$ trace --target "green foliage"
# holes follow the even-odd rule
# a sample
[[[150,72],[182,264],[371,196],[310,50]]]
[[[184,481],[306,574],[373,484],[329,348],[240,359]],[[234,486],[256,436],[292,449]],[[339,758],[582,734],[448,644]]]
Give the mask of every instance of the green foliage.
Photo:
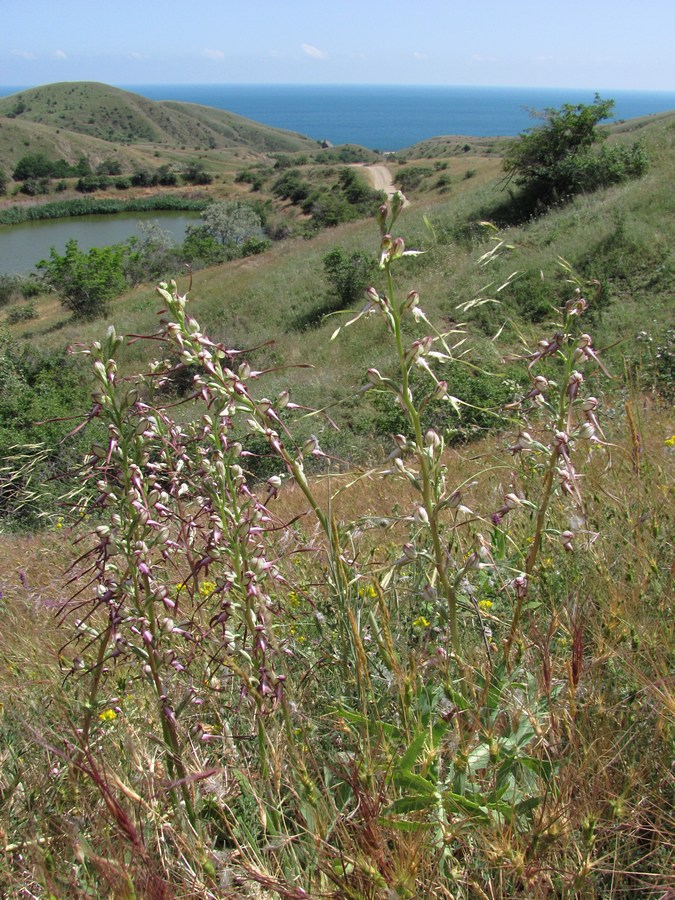
[[[7,314],[7,323],[10,325],[32,320],[37,318],[38,314],[37,309],[34,302],[30,301],[13,307]]]
[[[124,278],[131,284],[161,280],[173,277],[180,268],[183,261],[182,249],[176,244],[171,233],[161,228],[157,222],[139,222],[139,228],[142,234],[140,239],[134,237],[120,245],[124,248]]]
[[[0,196],[5,196],[7,189],[7,176],[4,170],[0,168]]]
[[[282,154],[278,154],[275,159],[274,169],[279,170],[288,169],[292,167],[306,165],[309,159],[304,155],[300,155],[296,154],[292,155]]]
[[[512,283],[510,289],[503,302],[513,309],[520,318],[527,322],[539,323],[550,317],[559,301],[559,292],[550,280],[545,279],[542,272],[529,270],[518,274]]]
[[[44,195],[49,193],[50,183],[49,178],[45,177],[40,178],[31,178],[24,180],[19,191],[28,196],[37,196]]]
[[[262,238],[262,223],[259,215],[250,204],[239,201],[221,201],[209,204],[202,213],[202,227],[206,234],[225,247],[232,245],[238,247],[251,237]]]
[[[643,174],[648,164],[646,154],[640,145],[604,147],[597,153],[593,148],[607,137],[599,128],[599,123],[611,116],[614,100],[603,100],[596,94],[593,104],[564,105],[559,109],[549,108],[533,115],[543,120],[543,124],[524,133],[509,146],[503,162],[504,170],[523,190],[522,202],[537,203],[543,207],[565,201],[576,194],[595,190]]]
[[[282,199],[287,199],[295,205],[300,204],[308,198],[312,192],[312,186],[307,182],[302,180],[300,173],[297,169],[289,169],[275,181],[272,187],[272,192],[278,197]]]
[[[195,268],[218,264],[229,258],[229,253],[221,243],[201,226],[189,226],[186,232],[186,236],[182,248],[182,254],[186,262]]]
[[[18,277],[13,275],[4,274],[0,273],[0,307],[4,306],[14,299],[18,291]]]
[[[78,176],[83,177],[92,173],[87,157],[82,156],[74,166],[63,159],[52,160],[44,153],[39,152],[23,156],[17,163],[13,172],[14,181],[26,181],[35,179],[56,177],[57,178],[74,177]]]
[[[124,291],[127,286],[125,275],[125,248],[121,245],[110,247],[93,248],[86,252],[80,250],[76,240],[72,239],[67,243],[64,255],[58,254],[55,249],[51,249],[49,259],[40,261],[37,266],[42,273],[46,283],[59,294],[62,304],[78,318],[89,319],[107,314],[110,300]]]
[[[104,190],[110,187],[114,183],[110,177],[106,175],[88,175],[78,179],[75,189],[79,192],[84,193],[93,193],[99,190]]]
[[[334,308],[341,308],[352,304],[363,297],[364,292],[371,284],[377,269],[376,265],[372,257],[361,251],[355,251],[349,254],[342,246],[337,246],[323,257],[323,271],[332,291],[337,296],[339,303],[333,304]]]
[[[235,177],[234,182],[238,184],[249,184],[252,191],[256,192],[262,190],[265,181],[265,177],[260,167],[253,169],[248,169],[240,171]]]
[[[62,480],[78,462],[91,436],[82,431],[69,437],[77,422],[71,417],[86,413],[90,400],[89,379],[72,357],[61,354],[34,354],[28,349],[18,349],[7,332],[0,325],[0,464],[4,471],[0,489],[0,518],[4,523],[25,528],[36,527],[42,516],[51,512],[58,496],[62,493]],[[20,456],[32,447],[33,464],[25,474],[15,471],[7,479],[7,459]]]
[[[396,171],[396,182],[404,194],[417,190],[421,185],[423,181],[431,172],[428,168],[421,166],[407,166]]]
[[[208,201],[201,199],[192,199],[178,195],[160,193],[150,197],[143,197],[126,200],[119,200],[106,198],[94,199],[79,198],[71,200],[64,200],[31,206],[24,205],[8,207],[0,211],[0,224],[16,224],[26,221],[34,221],[83,215],[106,214],[119,212],[165,210],[192,210],[196,211],[204,209]]]
[[[194,185],[207,185],[212,183],[213,179],[212,175],[206,171],[203,164],[199,162],[194,162],[187,165],[182,172],[182,177],[186,183]]]
[[[337,164],[354,164],[371,162],[378,157],[375,152],[359,146],[351,145],[345,145],[337,147],[323,149],[315,155],[315,162],[326,165]]]
[[[96,168],[96,174],[101,175],[118,176],[122,174],[122,166],[119,160],[111,158],[105,158]]]
[[[423,405],[422,424],[424,429],[432,428],[441,433],[448,444],[458,444],[473,440],[485,433],[503,427],[507,420],[504,411],[505,405],[512,401],[522,379],[522,373],[514,366],[496,375],[470,368],[458,361],[449,365],[446,374],[450,394],[462,399],[461,406],[453,406],[446,397],[430,400]],[[377,434],[390,437],[401,433],[409,436],[404,413],[399,404],[395,403],[390,392],[373,392],[374,414],[373,425]],[[411,384],[414,401],[419,404],[424,396],[424,383],[421,377],[413,373]]]

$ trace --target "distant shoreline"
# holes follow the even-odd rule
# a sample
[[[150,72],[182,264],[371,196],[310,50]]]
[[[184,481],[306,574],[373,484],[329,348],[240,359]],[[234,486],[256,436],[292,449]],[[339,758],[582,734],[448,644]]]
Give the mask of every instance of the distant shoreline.
[[[595,89],[492,87],[473,86],[295,85],[142,84],[138,85],[116,85],[121,89],[137,93],[151,100],[187,102],[229,111],[263,124],[309,136],[316,140],[328,140],[333,144],[355,144],[372,149],[394,152],[438,136],[505,137],[514,136],[535,123],[529,114],[530,109],[556,108],[565,103],[592,103]],[[602,97],[616,100],[614,120],[630,119],[675,109],[675,91],[608,90],[598,91]],[[0,87],[0,96],[20,92],[22,87]]]

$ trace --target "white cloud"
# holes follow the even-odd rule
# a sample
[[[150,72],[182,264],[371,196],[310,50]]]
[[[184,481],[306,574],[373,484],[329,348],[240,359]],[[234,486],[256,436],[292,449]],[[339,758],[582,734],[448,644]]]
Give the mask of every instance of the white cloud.
[[[417,60],[424,60],[428,59],[428,58],[427,54],[419,52],[414,52],[413,54],[413,58]]]
[[[16,50],[11,51],[13,56],[28,60],[33,60],[36,58],[34,53],[30,51],[22,50],[14,49]]]
[[[65,60],[68,58],[65,52],[59,49],[52,53],[52,56],[54,59]]]
[[[202,55],[212,60],[221,60],[225,59],[225,53],[222,51],[214,49],[207,49],[202,50]]]
[[[328,54],[314,46],[304,43],[300,45],[304,53],[311,58],[316,59],[328,59]]]

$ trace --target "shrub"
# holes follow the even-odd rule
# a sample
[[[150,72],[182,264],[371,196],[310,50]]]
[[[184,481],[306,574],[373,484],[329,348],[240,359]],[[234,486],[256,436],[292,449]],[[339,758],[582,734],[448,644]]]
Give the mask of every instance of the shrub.
[[[72,239],[67,243],[64,255],[60,255],[52,247],[49,259],[38,262],[37,268],[42,272],[45,282],[59,294],[63,306],[74,314],[76,318],[92,319],[107,314],[110,300],[124,291],[127,285],[124,267],[125,249],[122,245],[94,248],[86,252],[80,250],[76,240]]]
[[[364,291],[371,284],[376,268],[372,257],[361,251],[355,251],[350,254],[342,246],[337,246],[323,257],[323,271],[332,291],[337,296],[339,303],[333,306],[337,308],[351,305],[356,301],[363,298]]]
[[[405,195],[419,188],[426,177],[430,174],[430,170],[424,167],[418,166],[408,166],[397,171],[396,176],[396,182]]]
[[[616,146],[595,152],[594,147],[607,137],[598,127],[600,122],[610,117],[614,104],[614,100],[603,100],[596,94],[593,104],[564,105],[558,110],[550,108],[532,115],[543,120],[543,125],[523,133],[508,148],[503,164],[505,172],[522,188],[522,195],[515,200],[527,209],[538,205],[542,207],[565,201],[576,194],[595,190],[645,173],[648,163],[647,157],[639,142],[630,147]]]
[[[220,201],[209,204],[202,213],[202,227],[204,231],[224,247],[231,245],[239,247],[249,238],[261,238],[263,233],[260,215],[253,208],[250,204],[238,201]]]
[[[35,319],[38,315],[36,307],[34,302],[28,302],[18,306],[13,307],[7,314],[7,323],[11,325]]]
[[[205,169],[202,163],[194,162],[185,167],[182,173],[183,180],[188,184],[199,185],[207,185],[212,183],[213,178]]]
[[[19,290],[19,279],[17,276],[5,274],[0,274],[0,307],[4,306],[11,302],[16,296]]]

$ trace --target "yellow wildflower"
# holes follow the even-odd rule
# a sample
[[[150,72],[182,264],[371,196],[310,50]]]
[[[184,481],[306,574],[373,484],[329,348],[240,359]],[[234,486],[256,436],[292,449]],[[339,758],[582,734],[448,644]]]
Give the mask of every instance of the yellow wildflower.
[[[203,580],[199,586],[199,593],[201,597],[207,597],[213,593],[216,589],[216,583],[208,580]]]
[[[98,717],[102,722],[109,722],[114,720],[117,718],[117,714],[114,710],[109,708],[101,712]]]
[[[493,605],[493,601],[486,599],[478,601],[478,606],[480,610],[485,611],[489,611]]]
[[[412,623],[413,627],[418,628],[426,628],[430,626],[430,621],[423,616],[418,616]]]
[[[675,447],[675,434],[674,434],[665,439],[665,446],[670,447]]]

